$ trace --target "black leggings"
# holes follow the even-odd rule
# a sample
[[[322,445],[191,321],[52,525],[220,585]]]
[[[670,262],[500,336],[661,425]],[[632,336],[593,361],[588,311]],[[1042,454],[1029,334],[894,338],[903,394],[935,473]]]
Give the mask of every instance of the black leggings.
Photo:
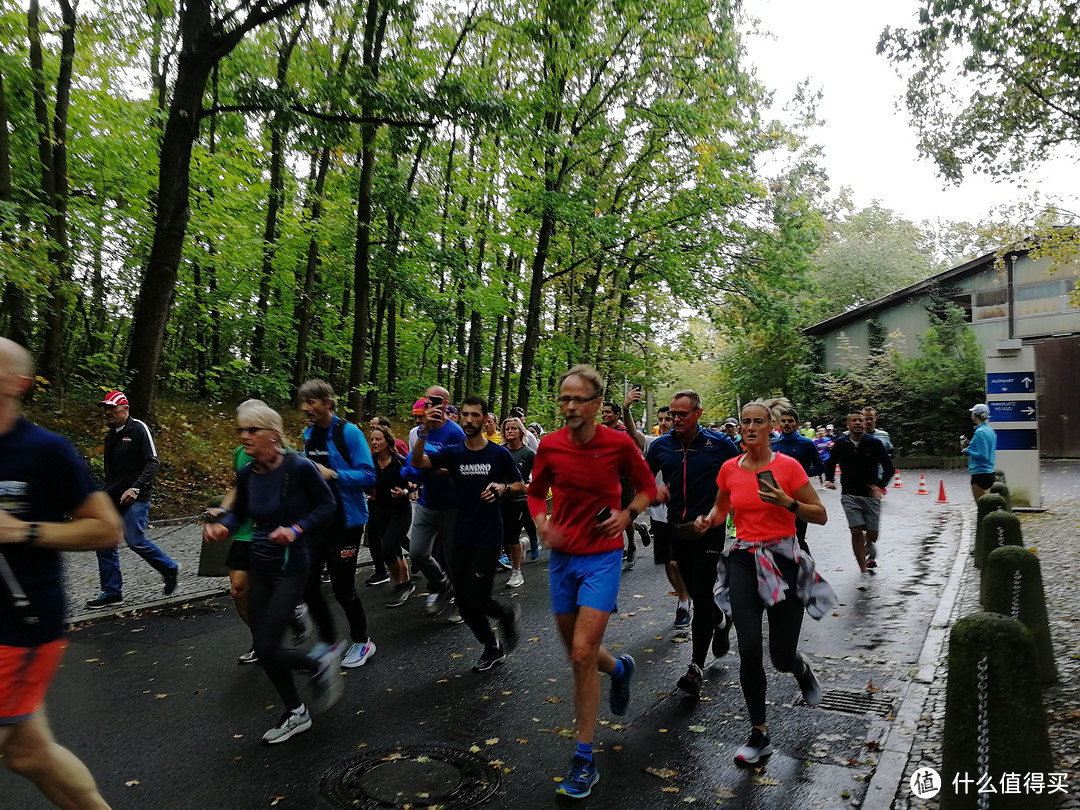
[[[374,559],[379,559],[387,565],[403,558],[403,550],[407,550],[409,546],[408,534],[411,524],[413,510],[409,509],[393,509],[383,510],[373,507],[368,525],[369,546]]]
[[[767,611],[769,623],[769,644],[771,661],[777,671],[794,673],[798,678],[805,674],[805,666],[798,651],[798,643],[805,605],[795,594],[797,568],[794,562],[775,556],[776,563],[788,586],[784,600],[767,608],[759,595],[754,554],[748,550],[741,549],[733,552],[728,559],[728,584],[734,624],[737,632],[740,661],[740,681],[752,725],[764,725],[766,721],[766,680],[763,662],[762,613]]]
[[[330,574],[333,594],[345,613],[350,629],[350,635],[353,642],[363,643],[368,641],[368,625],[364,609],[355,587],[358,548],[363,526],[349,528],[331,529],[333,540],[324,535],[313,537],[309,543],[311,561],[303,597],[309,608],[310,614],[322,641],[332,644],[338,640],[333,615],[322,592],[321,573],[324,562]],[[336,542],[344,542],[348,545],[338,546]]]
[[[495,646],[496,640],[488,619],[509,619],[513,614],[513,609],[491,597],[496,564],[501,552],[500,547],[482,548],[469,548],[455,547],[451,556],[456,605],[462,618],[479,642],[490,648]]]
[[[724,543],[725,528],[719,527],[711,530],[702,536],[688,540],[672,539],[671,555],[687,588],[694,606],[691,628],[693,663],[703,668],[720,614],[715,604],[713,592],[717,577],[717,569]]]
[[[527,500],[501,501],[500,507],[504,529],[504,535],[503,542],[504,546],[519,545],[520,541],[520,533],[523,528],[530,541],[530,549],[536,549],[538,541],[535,525],[529,513]]]
[[[266,572],[253,568],[249,573],[248,609],[253,639],[253,648],[268,677],[289,710],[299,707],[302,703],[292,675],[294,670],[315,671],[315,662],[303,651],[283,645],[283,639],[291,628],[295,608],[307,571],[301,571],[295,574]]]

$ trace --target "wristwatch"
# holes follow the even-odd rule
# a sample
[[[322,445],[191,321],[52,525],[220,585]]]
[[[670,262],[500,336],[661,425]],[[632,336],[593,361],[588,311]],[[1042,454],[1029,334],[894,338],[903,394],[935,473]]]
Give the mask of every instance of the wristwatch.
[[[789,511],[793,514],[797,513],[798,508],[801,503],[793,499],[792,503],[785,507]]]
[[[29,523],[26,537],[23,542],[28,545],[32,544],[38,540],[40,536],[40,524],[36,523]]]
[[[639,511],[632,508],[628,508],[627,510],[630,515],[632,521],[636,520],[640,513]]]

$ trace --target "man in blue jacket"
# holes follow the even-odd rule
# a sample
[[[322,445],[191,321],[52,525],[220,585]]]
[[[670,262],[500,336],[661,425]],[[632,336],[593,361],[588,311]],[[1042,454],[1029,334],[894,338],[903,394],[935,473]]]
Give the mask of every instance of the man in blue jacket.
[[[962,452],[968,455],[971,480],[971,487],[975,500],[988,493],[995,480],[994,474],[997,438],[996,433],[989,425],[990,412],[987,404],[979,403],[970,409],[972,421],[976,425],[972,440]]]
[[[362,666],[376,650],[375,644],[369,639],[366,615],[355,587],[357,557],[368,515],[365,490],[375,485],[376,477],[371,453],[365,437],[357,426],[342,419],[334,413],[336,395],[328,383],[318,379],[305,382],[297,393],[309,425],[304,432],[305,454],[316,466],[333,491],[337,504],[334,518],[309,539],[311,562],[304,597],[321,638],[320,645],[332,646],[337,640],[332,614],[322,594],[321,573],[325,563],[330,574],[332,589],[349,622],[352,643],[342,658],[342,666],[349,668]]]
[[[781,435],[771,441],[771,446],[774,451],[793,457],[802,465],[808,477],[819,476],[825,471],[823,461],[812,440],[799,433],[798,428],[799,418],[796,410],[790,407],[781,409],[780,422]],[[796,517],[796,535],[801,548],[809,554],[809,547],[805,540],[808,523]]]

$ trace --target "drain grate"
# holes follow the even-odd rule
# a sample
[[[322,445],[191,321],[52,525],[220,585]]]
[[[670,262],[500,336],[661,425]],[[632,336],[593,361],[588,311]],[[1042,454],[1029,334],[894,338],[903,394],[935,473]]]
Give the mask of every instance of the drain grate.
[[[880,693],[874,693],[862,691],[832,690],[825,690],[819,708],[851,714],[887,717],[893,715],[893,704],[888,698],[882,697]]]
[[[418,746],[371,753],[351,758],[332,767],[322,777],[320,788],[322,795],[337,807],[367,810],[390,810],[396,808],[437,806],[442,810],[474,807],[488,800],[499,789],[500,771],[485,760],[470,753],[442,747]]]
[[[164,608],[160,611],[160,615],[175,618],[183,618],[194,615],[206,615],[218,612],[219,608],[208,602],[202,602],[198,603],[190,603],[183,606],[176,606]]]

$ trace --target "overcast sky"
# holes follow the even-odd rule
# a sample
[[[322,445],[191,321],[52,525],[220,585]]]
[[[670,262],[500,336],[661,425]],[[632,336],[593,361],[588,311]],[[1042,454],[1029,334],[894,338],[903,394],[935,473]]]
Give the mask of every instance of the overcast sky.
[[[916,150],[917,138],[905,109],[896,110],[905,85],[886,58],[875,53],[879,35],[886,26],[913,27],[918,0],[828,0],[816,4],[800,0],[745,0],[744,12],[761,20],[761,30],[772,32],[774,38],[750,37],[746,43],[761,82],[775,91],[778,106],[791,98],[799,81],[807,78],[825,93],[818,114],[825,124],[810,136],[824,147],[824,162],[834,194],[842,186],[852,187],[856,204],[861,207],[875,200],[913,220],[941,218],[976,222],[997,207],[1030,197],[1032,189],[1038,189],[1044,202],[1051,199],[1071,211],[1080,213],[1080,150],[1074,150],[1072,160],[1059,160],[1034,172],[1028,189],[1020,189],[1014,182],[995,183],[984,177],[968,177],[960,187],[943,183],[931,162],[920,159]]]

